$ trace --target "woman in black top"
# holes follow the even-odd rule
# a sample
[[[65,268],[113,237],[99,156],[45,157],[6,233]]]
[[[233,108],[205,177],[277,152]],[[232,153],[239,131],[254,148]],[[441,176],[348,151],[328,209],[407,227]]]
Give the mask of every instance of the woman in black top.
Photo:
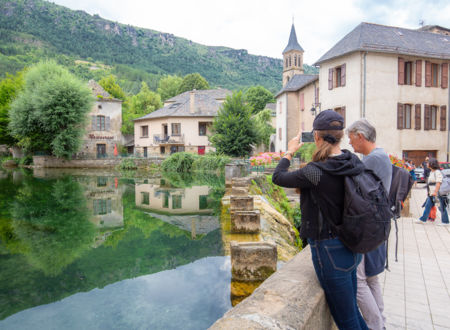
[[[368,329],[366,324],[358,309],[356,298],[357,283],[356,276],[356,269],[361,259],[361,255],[354,253],[342,244],[333,228],[337,225],[341,224],[344,204],[344,176],[349,175],[354,175],[362,171],[364,166],[356,156],[347,150],[341,150],[339,144],[344,134],[343,129],[344,118],[332,110],[324,110],[316,117],[313,124],[314,136],[316,147],[312,162],[308,163],[304,168],[288,172],[292,156],[302,144],[300,140],[300,134],[288,143],[288,150],[278,165],[272,179],[275,184],[285,187],[294,188],[299,188],[301,196],[300,201],[302,216],[302,222],[300,230],[300,236],[307,239],[311,249],[312,258],[317,277],[324,291],[332,315],[339,329]]]

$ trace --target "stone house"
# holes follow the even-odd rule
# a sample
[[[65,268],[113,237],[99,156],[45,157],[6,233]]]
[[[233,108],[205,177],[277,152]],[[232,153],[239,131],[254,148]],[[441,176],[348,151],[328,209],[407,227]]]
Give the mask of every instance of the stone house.
[[[228,95],[231,95],[231,91],[223,89],[218,89],[214,90],[195,90],[185,92],[165,101],[163,108],[157,110],[144,116],[134,120],[134,135],[135,153],[146,157],[150,154],[167,154],[182,151],[194,152],[199,154],[203,154],[211,150],[215,150],[209,142],[208,137],[212,123],[217,114],[219,109]]]
[[[347,125],[362,117],[367,118],[378,130],[377,144],[389,153],[410,159],[417,165],[428,155],[436,157],[441,161],[448,160],[449,141],[448,110],[450,100],[449,83],[450,37],[445,35],[447,29],[435,26],[430,29],[417,30],[367,23],[361,23],[343,38],[317,61],[316,65],[320,66],[319,81],[321,109],[334,109],[343,115]],[[343,147],[349,147],[348,139],[344,139]]]
[[[286,151],[288,141],[297,135],[299,130],[311,132],[315,111],[320,109],[318,75],[314,74],[304,74],[303,65],[303,55],[304,51],[298,43],[294,25],[292,25],[288,43],[283,52],[283,87],[276,95],[276,134],[272,136],[270,149],[274,151]]]
[[[76,154],[76,158],[98,158],[113,157],[115,148],[122,144],[122,134],[120,130],[122,125],[122,101],[114,98],[102,88],[99,84],[90,79],[88,85],[95,97],[95,102],[88,116],[89,120],[86,128],[86,132],[83,138],[83,145],[80,151]]]

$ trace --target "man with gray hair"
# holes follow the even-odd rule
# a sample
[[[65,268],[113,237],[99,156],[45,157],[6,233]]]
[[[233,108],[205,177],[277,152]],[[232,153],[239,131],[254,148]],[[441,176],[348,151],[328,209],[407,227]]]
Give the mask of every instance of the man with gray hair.
[[[369,329],[384,329],[386,320],[383,314],[384,306],[381,287],[377,276],[384,271],[386,260],[386,244],[384,243],[376,249],[365,254],[357,269],[357,301],[360,309]],[[381,180],[388,194],[389,193],[392,177],[392,166],[389,157],[383,149],[376,146],[376,130],[367,120],[363,118],[350,125],[347,130],[349,141],[355,152],[363,154],[362,161],[367,168],[372,170]]]

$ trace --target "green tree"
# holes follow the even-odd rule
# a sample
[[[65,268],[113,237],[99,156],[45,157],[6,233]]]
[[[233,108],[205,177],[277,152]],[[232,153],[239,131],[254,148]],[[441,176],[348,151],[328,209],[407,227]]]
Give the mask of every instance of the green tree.
[[[262,86],[255,86],[250,88],[249,88],[245,94],[245,101],[253,108],[253,113],[257,113],[262,110],[266,108],[267,103],[274,103],[275,101],[273,94],[268,90]]]
[[[178,90],[183,80],[184,79],[180,77],[175,75],[169,75],[160,79],[158,86],[157,91],[160,95],[162,100],[166,100],[177,95],[178,94]]]
[[[162,107],[160,95],[150,90],[148,86],[145,82],[142,82],[141,89],[139,93],[131,97],[127,102],[127,106],[125,111],[123,111],[123,122],[121,131],[125,134],[132,134],[134,131],[134,124],[133,120],[139,117],[143,116],[156,110]]]
[[[13,136],[19,139],[19,143],[25,147],[28,152],[37,151],[37,150],[47,152],[58,157],[70,158],[72,154],[78,151],[81,146],[82,135],[86,125],[87,115],[93,103],[93,97],[87,85],[79,80],[64,68],[51,61],[38,63],[29,69],[24,78],[25,82],[24,88],[17,96],[11,105],[9,126]]]
[[[244,102],[242,92],[238,92],[230,96],[226,99],[214,120],[212,128],[212,135],[209,139],[218,152],[228,155],[238,157],[246,156],[251,153],[253,144],[257,143],[258,139],[256,129],[251,117],[251,107]]]
[[[21,71],[13,75],[7,74],[6,78],[0,82],[0,144],[5,144],[10,146],[15,144],[18,142],[10,133],[8,126],[10,121],[9,118],[9,113],[12,101],[22,89],[24,84],[23,79],[23,72]]]
[[[197,90],[203,90],[208,89],[210,88],[209,84],[205,78],[203,77],[198,73],[192,73],[194,74],[189,74],[184,77],[178,89],[178,94],[196,89]]]
[[[113,97],[124,101],[126,99],[126,95],[125,93],[117,82],[117,78],[116,76],[111,74],[106,77],[102,78],[99,82],[100,85]]]
[[[270,142],[270,136],[276,132],[275,128],[273,128],[271,124],[272,116],[270,109],[264,109],[253,116],[255,128],[257,133],[257,141],[256,143],[258,146],[263,144],[266,146],[268,146]]]

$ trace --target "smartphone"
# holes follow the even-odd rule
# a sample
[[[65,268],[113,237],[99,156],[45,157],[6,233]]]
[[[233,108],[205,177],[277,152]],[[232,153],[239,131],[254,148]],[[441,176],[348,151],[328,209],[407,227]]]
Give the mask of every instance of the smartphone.
[[[301,142],[314,142],[314,139],[313,132],[302,132],[301,137]]]

